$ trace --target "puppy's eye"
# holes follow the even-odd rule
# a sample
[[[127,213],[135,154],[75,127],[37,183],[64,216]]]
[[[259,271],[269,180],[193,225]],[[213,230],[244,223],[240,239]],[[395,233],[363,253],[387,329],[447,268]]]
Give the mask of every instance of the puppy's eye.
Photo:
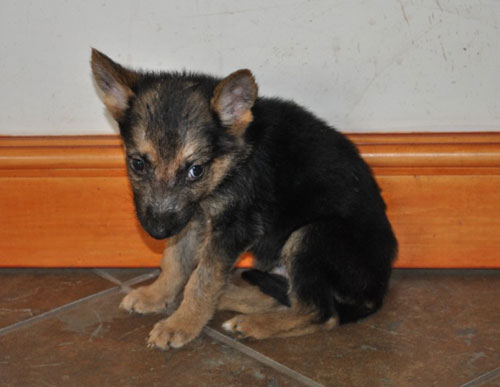
[[[138,157],[135,157],[130,160],[130,165],[132,170],[138,174],[142,174],[144,173],[146,169],[146,165],[144,160],[143,159]]]
[[[188,172],[187,179],[191,181],[197,180],[199,178],[203,175],[204,171],[204,167],[200,165],[194,165],[192,166],[191,166]]]

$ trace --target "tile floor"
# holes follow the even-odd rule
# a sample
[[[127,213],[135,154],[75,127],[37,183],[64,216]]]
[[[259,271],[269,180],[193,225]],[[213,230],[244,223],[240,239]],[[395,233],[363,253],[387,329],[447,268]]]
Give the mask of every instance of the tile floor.
[[[331,332],[301,337],[260,341],[234,340],[221,332],[219,325],[232,314],[218,313],[200,338],[181,349],[165,352],[147,349],[145,341],[148,332],[160,317],[131,315],[116,308],[125,290],[153,278],[158,271],[114,269],[80,270],[0,269],[0,386],[285,386],[308,385],[345,386],[500,386],[500,271],[396,270],[384,308],[378,313],[358,323],[343,326]]]

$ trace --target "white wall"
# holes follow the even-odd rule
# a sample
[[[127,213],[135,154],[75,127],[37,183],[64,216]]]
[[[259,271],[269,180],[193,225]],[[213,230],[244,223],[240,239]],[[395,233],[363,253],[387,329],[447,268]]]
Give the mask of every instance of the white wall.
[[[78,134],[113,133],[114,129],[107,119],[92,83],[89,65],[90,46],[95,47],[127,65],[156,69],[193,69],[224,75],[244,66],[253,70],[263,95],[276,95],[296,100],[344,131],[481,130],[500,130],[500,0],[244,0],[182,0],[130,0],[42,1],[0,0],[0,134]]]

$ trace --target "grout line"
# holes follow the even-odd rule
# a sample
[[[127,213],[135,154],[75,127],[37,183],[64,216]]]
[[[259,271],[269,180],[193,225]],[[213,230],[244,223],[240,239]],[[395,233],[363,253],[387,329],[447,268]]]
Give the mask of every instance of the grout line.
[[[105,269],[96,268],[91,270],[93,271],[93,272],[102,278],[107,280],[119,286],[123,285],[122,284],[122,281],[117,278],[110,273],[105,270]]]
[[[159,275],[159,270],[155,270],[149,273],[143,274],[123,282],[114,276],[110,273],[103,269],[93,269],[94,273],[103,278],[119,286],[120,286],[122,292],[129,293],[133,288],[129,287],[155,277]]]
[[[107,289],[73,301],[40,314],[13,324],[6,327],[0,329],[0,336],[4,335],[13,331],[32,324],[45,319],[65,310],[70,309],[75,306],[81,303],[110,294],[117,292],[120,289],[117,287],[114,287]]]
[[[323,385],[293,370],[274,360],[251,348],[207,326],[202,330],[206,335],[236,350],[273,369],[291,378],[305,386],[320,387]]]
[[[158,275],[157,271],[150,273],[144,274],[122,282],[117,279],[110,274],[105,272],[97,273],[97,268],[94,272],[104,278],[118,285],[114,287],[98,292],[52,309],[43,313],[7,326],[0,329],[0,337],[14,331],[46,319],[58,313],[74,307],[82,303],[118,292],[125,292],[130,291],[130,287],[138,283],[145,281]]]
[[[500,367],[498,367],[486,373],[485,373],[474,379],[460,386],[461,387],[478,387],[483,385],[487,382],[488,382],[497,377],[500,376]]]

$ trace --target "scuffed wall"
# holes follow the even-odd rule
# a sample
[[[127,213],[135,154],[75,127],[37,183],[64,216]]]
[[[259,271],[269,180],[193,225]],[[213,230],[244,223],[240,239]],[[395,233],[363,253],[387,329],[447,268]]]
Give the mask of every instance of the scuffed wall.
[[[89,65],[90,46],[95,47],[127,65],[151,69],[190,69],[225,75],[240,67],[254,70],[262,94],[294,99],[344,131],[445,131],[500,130],[500,1],[427,0],[413,1],[312,0],[308,1],[279,0],[149,1],[90,0],[83,2],[61,1],[23,1],[5,0],[0,3],[0,134],[78,134],[113,133],[115,129],[106,117],[91,80]]]

